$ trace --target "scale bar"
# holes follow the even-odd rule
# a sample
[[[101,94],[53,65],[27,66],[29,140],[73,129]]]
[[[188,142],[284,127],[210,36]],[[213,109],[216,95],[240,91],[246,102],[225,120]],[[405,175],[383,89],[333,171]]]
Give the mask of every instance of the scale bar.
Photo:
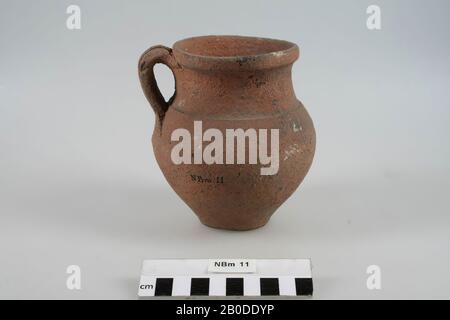
[[[262,259],[246,260],[220,259],[211,261],[204,259],[168,260],[148,260],[144,261],[138,293],[139,297],[258,297],[262,296],[269,297],[305,297],[313,295],[313,283],[310,259]],[[252,266],[247,268],[241,266]],[[213,269],[208,268],[213,265]]]
[[[144,290],[140,290],[139,295],[149,297],[153,296],[158,297],[165,297],[213,296],[312,296],[313,292],[313,284],[311,278],[275,277],[270,278],[253,276],[237,277],[232,277],[228,278],[222,277],[214,277],[210,278],[206,277],[196,277],[192,278],[186,277],[161,278],[142,276],[140,288],[147,288]]]

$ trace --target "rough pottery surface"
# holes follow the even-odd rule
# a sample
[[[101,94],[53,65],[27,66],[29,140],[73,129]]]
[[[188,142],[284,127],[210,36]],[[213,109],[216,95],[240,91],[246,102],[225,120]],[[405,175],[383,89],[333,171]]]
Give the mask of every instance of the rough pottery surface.
[[[315,150],[315,133],[312,121],[303,105],[295,96],[291,76],[292,65],[299,58],[299,50],[296,44],[285,41],[251,37],[229,36],[204,36],[182,40],[175,43],[172,49],[162,46],[155,46],[144,52],[139,61],[139,75],[143,90],[156,115],[156,122],[152,140],[154,152],[158,163],[169,184],[197,215],[203,224],[211,227],[234,230],[248,230],[264,226],[276,210],[297,189],[311,166]],[[279,169],[274,175],[261,175],[262,163],[252,164],[248,162],[241,164],[193,164],[175,164],[171,157],[172,149],[179,143],[171,138],[173,131],[179,128],[188,129],[194,141],[194,121],[201,121],[203,133],[210,128],[219,129],[225,138],[227,129],[279,130]],[[155,63],[164,63],[173,71],[175,79],[175,94],[167,103],[158,89],[153,71]],[[194,159],[194,149],[190,157]],[[203,147],[209,143],[203,141]]]

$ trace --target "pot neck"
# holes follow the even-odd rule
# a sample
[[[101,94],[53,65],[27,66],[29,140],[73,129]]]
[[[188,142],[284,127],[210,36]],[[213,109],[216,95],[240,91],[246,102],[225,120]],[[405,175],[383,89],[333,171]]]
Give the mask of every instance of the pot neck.
[[[290,108],[297,102],[292,83],[291,74],[292,64],[276,68],[236,71],[232,72],[223,70],[210,71],[189,69],[183,68],[177,78],[175,99],[173,105],[179,111],[190,113],[198,113],[214,115],[228,115],[233,112],[245,116],[256,114],[273,114],[274,110]]]

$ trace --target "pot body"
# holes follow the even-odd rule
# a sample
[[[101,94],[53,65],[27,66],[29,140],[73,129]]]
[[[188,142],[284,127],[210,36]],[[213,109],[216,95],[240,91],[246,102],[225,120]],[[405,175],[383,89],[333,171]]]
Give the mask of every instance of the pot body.
[[[161,56],[162,50],[167,50],[163,59],[149,60],[166,63],[174,72],[176,84],[175,96],[168,102],[161,101],[160,92],[146,94],[152,105],[159,104],[155,109],[157,116],[152,140],[154,152],[158,163],[168,182],[173,189],[196,214],[202,223],[211,227],[234,230],[248,230],[264,226],[276,210],[299,186],[311,166],[315,149],[315,133],[312,121],[303,105],[295,96],[291,76],[292,63],[298,58],[298,48],[286,46],[274,53],[272,47],[261,55],[229,56],[223,57],[221,50],[231,50],[229,41],[233,42],[236,36],[226,40],[227,49],[204,48],[212,57],[190,54],[186,44],[182,43],[172,49],[157,47],[161,52],[156,56]],[[223,149],[227,145],[227,130],[242,129],[244,133],[256,132],[257,144],[253,150],[258,152],[261,142],[259,132],[266,132],[268,153],[277,151],[278,163],[270,173],[263,174],[261,169],[269,166],[258,159],[257,163],[250,163],[251,139],[247,136],[244,161],[238,161],[237,140],[233,153],[234,163],[227,163],[224,150],[223,162],[208,163],[195,161],[195,147],[203,150],[218,137],[206,139],[203,135],[209,128],[223,135]],[[178,129],[184,129],[190,133],[192,150],[189,156],[191,160],[180,164],[174,163],[173,150],[181,142],[172,135]],[[157,84],[152,77],[144,74],[154,65],[141,57],[140,74],[144,91]],[[275,145],[271,134],[274,130],[278,132],[278,149],[270,149]],[[216,46],[218,40],[208,39]],[[249,41],[260,38],[244,38]]]

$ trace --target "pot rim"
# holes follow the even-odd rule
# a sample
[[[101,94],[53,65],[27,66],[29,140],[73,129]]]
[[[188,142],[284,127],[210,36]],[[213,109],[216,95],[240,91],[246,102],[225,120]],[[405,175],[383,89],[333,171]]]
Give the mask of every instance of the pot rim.
[[[173,47],[173,51],[176,61],[183,67],[191,69],[207,70],[211,71],[218,70],[242,70],[267,69],[285,66],[292,64],[298,59],[300,53],[299,48],[296,44],[288,41],[269,38],[247,36],[227,35],[209,35],[205,36],[200,36],[185,38],[174,43]],[[261,50],[252,54],[220,55],[203,54],[199,52],[194,53],[189,51],[186,47],[187,44],[195,43],[195,41],[216,40],[223,40],[223,39],[239,41],[255,42],[255,47],[260,46]],[[274,50],[263,50],[265,45],[270,45],[278,48]]]

